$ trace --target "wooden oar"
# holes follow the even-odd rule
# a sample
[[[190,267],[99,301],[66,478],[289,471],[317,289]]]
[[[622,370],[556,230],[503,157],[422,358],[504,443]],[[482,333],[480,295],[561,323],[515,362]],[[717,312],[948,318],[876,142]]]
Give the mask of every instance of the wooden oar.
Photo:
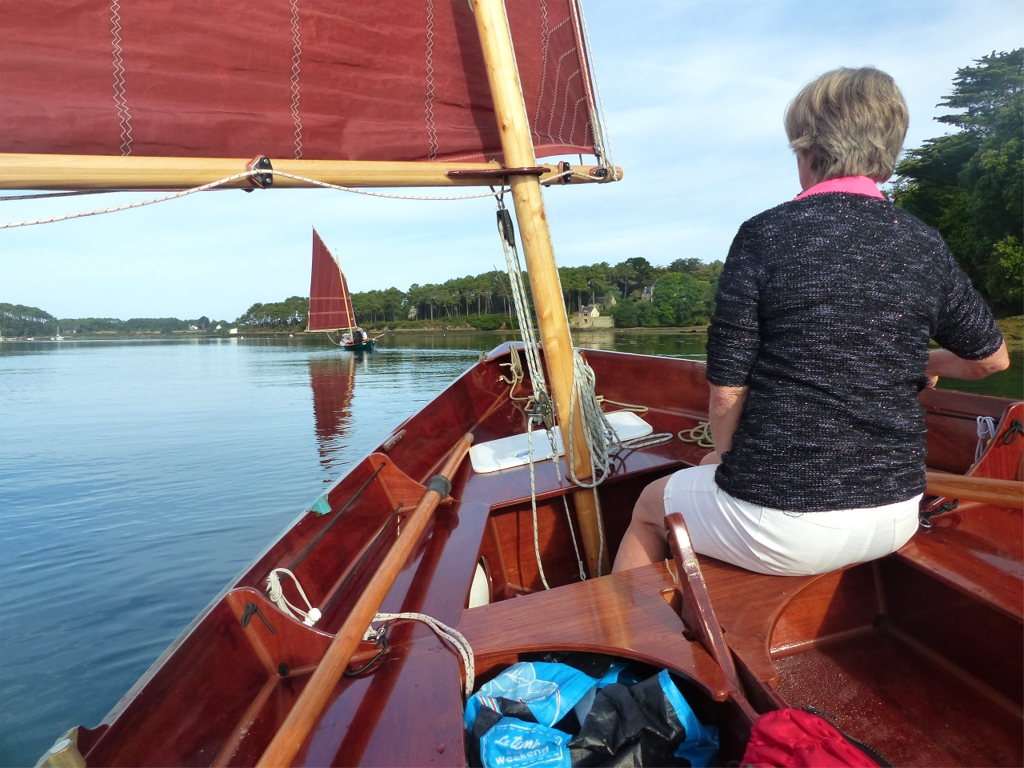
[[[370,623],[420,538],[438,505],[450,490],[450,480],[465,457],[473,441],[472,434],[466,434],[456,445],[448,460],[437,475],[430,480],[425,493],[405,525],[401,534],[385,558],[335,637],[317,668],[268,747],[257,764],[260,768],[290,765],[302,744],[317,721]]]
[[[976,477],[928,471],[926,495],[957,498],[963,501],[971,501],[1016,509],[1024,509],[1024,482],[989,478]]]

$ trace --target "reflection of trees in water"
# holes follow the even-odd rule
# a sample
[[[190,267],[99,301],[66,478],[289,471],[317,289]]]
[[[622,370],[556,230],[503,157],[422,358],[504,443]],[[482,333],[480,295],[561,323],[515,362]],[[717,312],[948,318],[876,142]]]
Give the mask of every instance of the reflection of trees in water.
[[[351,408],[355,379],[355,356],[349,352],[342,355],[309,360],[310,381],[313,394],[314,425],[318,451],[321,465],[330,475],[337,464],[339,455],[346,446],[341,440],[348,432],[351,419]],[[324,480],[328,482],[334,478],[330,476]]]

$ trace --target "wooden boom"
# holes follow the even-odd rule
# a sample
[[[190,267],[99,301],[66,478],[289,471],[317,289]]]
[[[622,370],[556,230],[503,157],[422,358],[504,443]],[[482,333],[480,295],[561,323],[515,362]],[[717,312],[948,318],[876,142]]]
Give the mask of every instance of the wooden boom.
[[[442,498],[441,494],[431,487],[424,494],[416,508],[407,521],[401,535],[390,550],[331,643],[318,666],[258,763],[260,767],[289,766],[320,715],[364,634],[418,541]],[[448,459],[438,475],[449,482],[465,457],[473,441],[472,434],[466,434],[456,445]]]
[[[0,154],[0,189],[71,190],[180,190],[194,188],[245,172],[252,158],[137,157],[125,156]],[[424,187],[487,186],[499,183],[493,174],[503,168],[496,163],[395,162],[270,159],[274,170],[335,185],[361,188],[384,187]],[[569,165],[568,183],[601,183],[621,178],[621,168],[612,173],[600,166]],[[275,175],[272,187],[295,188],[316,186],[302,181]],[[544,165],[540,181],[551,181],[564,171],[564,166]],[[227,184],[224,188],[250,188],[254,186],[247,178]]]
[[[509,179],[542,341],[547,370],[564,444],[568,449],[573,377],[573,350],[541,190],[540,179],[534,175],[511,175]],[[478,32],[480,38],[506,166],[512,168],[525,168],[536,164],[528,119],[503,0],[472,0]],[[597,575],[599,562],[606,573],[608,564],[607,543],[601,548],[596,506],[591,490],[579,490],[573,496],[590,575]],[[590,458],[577,408],[573,441],[574,455],[565,457],[574,465],[578,477],[586,478],[591,476]]]

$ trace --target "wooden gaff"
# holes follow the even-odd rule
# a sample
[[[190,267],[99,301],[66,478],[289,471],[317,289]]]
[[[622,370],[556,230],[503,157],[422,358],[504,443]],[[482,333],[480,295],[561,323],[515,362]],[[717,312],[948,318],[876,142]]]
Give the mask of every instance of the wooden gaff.
[[[573,351],[539,180],[536,176],[511,175],[509,179],[541,335],[548,376],[564,444],[568,451],[573,375]],[[527,115],[503,0],[472,0],[506,166],[510,168],[527,168],[536,164],[529,120]],[[603,572],[608,572],[607,543],[601,548],[596,506],[592,490],[578,490],[573,495],[590,575],[597,575],[599,561]],[[577,407],[573,436],[574,456],[567,455],[567,461],[573,462],[577,477],[588,478],[591,474],[590,456]]]
[[[443,496],[436,490],[428,488],[414,511],[407,520],[401,534],[381,564],[332,642],[318,666],[258,763],[259,767],[289,766],[302,744],[317,721],[370,623],[420,538]],[[472,434],[467,434],[457,443],[448,460],[437,475],[449,481],[465,457],[473,441]]]
[[[89,155],[45,155],[0,153],[0,189],[51,190],[179,190],[195,188],[244,172],[253,158],[132,157]],[[426,162],[305,160],[269,157],[273,168],[293,175],[347,187],[426,187],[487,186],[497,183],[493,176],[462,175],[458,172],[493,172],[501,167],[496,163],[448,163]],[[570,183],[602,183],[621,178],[622,171],[611,174],[596,166],[571,166],[573,173]],[[308,183],[275,175],[273,188],[311,187]],[[240,179],[222,188],[253,188],[249,179]],[[552,179],[562,171],[553,163],[542,176],[542,180]]]

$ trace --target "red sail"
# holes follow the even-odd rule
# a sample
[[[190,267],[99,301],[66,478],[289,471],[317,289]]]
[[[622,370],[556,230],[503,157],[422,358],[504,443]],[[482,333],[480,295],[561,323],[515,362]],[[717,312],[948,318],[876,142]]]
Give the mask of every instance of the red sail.
[[[310,300],[307,331],[322,331],[346,329],[356,325],[347,283],[337,261],[314,228]]]
[[[500,157],[500,143],[473,14],[467,0],[145,0],[136,3],[119,0],[0,0],[0,152],[24,153],[210,157],[378,160],[467,160]],[[508,13],[537,155],[594,153],[593,93],[576,0],[508,0]]]

